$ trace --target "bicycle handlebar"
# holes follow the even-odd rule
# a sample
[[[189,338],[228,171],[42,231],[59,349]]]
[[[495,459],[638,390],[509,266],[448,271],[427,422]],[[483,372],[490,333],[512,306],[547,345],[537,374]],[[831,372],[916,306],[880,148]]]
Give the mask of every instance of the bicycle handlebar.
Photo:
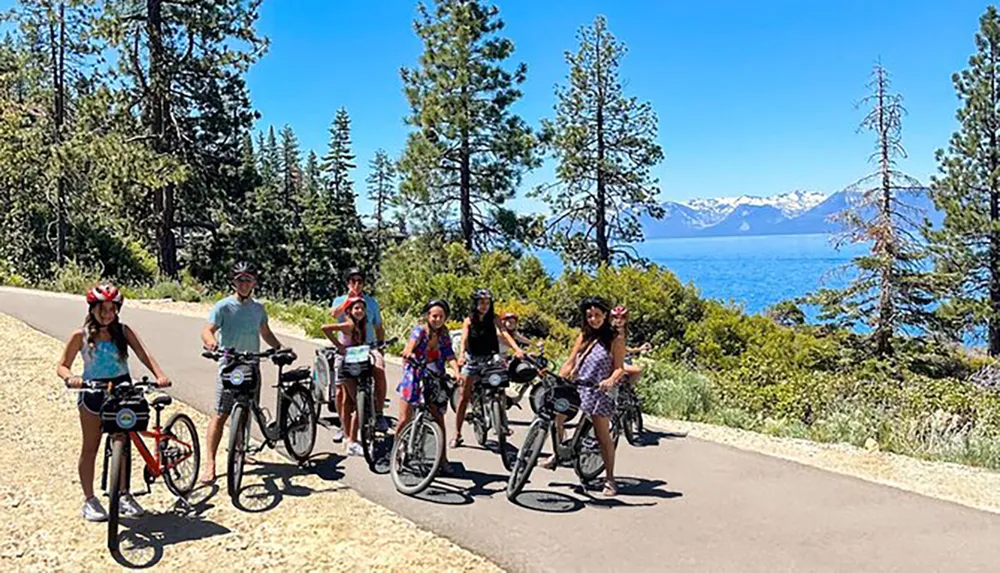
[[[273,358],[280,355],[291,355],[293,359],[297,357],[293,349],[285,347],[278,349],[271,348],[261,352],[242,352],[227,348],[223,348],[212,351],[205,350],[200,354],[205,358],[217,361],[227,358],[233,358],[242,360],[246,360],[268,358]]]
[[[98,392],[112,390],[123,387],[142,392],[147,393],[151,390],[159,389],[160,387],[156,381],[151,381],[148,376],[144,376],[140,379],[123,380],[116,384],[112,381],[107,379],[89,380],[82,380],[82,386],[79,388],[71,388],[69,380],[64,380],[64,384],[69,391],[82,392]],[[172,386],[172,383],[168,383],[167,387]]]

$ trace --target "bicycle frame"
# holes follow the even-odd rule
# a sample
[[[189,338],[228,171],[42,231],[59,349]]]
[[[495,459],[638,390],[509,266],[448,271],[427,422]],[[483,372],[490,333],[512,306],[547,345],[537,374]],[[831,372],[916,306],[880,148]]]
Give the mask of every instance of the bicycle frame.
[[[165,473],[189,458],[191,454],[186,454],[174,463],[168,463],[163,460],[163,453],[161,444],[167,440],[166,434],[163,433],[159,418],[159,412],[157,413],[156,423],[153,429],[140,432],[117,433],[107,436],[108,440],[123,439],[127,436],[129,443],[134,445],[143,460],[148,473],[147,488],[147,494],[152,490],[149,486],[150,480],[161,477]],[[108,459],[106,455],[102,475],[102,489],[106,489],[107,483]],[[156,456],[151,452],[142,437],[153,439],[156,447]],[[171,438],[177,443],[191,449],[192,445],[181,441],[175,438]],[[131,461],[131,448],[126,448],[126,459]],[[129,477],[132,472],[126,471],[126,484],[130,481]],[[130,462],[127,467],[131,467]]]

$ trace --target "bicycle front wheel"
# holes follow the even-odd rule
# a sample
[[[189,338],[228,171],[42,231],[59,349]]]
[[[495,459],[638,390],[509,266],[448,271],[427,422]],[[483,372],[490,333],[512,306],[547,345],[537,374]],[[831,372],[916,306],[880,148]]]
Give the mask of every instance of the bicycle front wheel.
[[[597,477],[604,469],[604,463],[595,429],[589,417],[584,417],[578,426],[572,441],[572,449],[574,456],[574,470],[582,482],[590,481]]]
[[[182,497],[190,493],[194,488],[200,463],[200,447],[196,428],[190,417],[182,413],[175,413],[169,420],[164,428],[164,439],[160,442],[161,454],[160,460],[165,484],[174,495]]]
[[[508,500],[512,501],[520,494],[536,464],[546,438],[551,423],[537,417],[530,426],[526,434],[525,440],[518,452],[507,483],[506,494]]]
[[[292,386],[287,391],[286,398],[283,402],[280,413],[280,429],[286,449],[298,462],[305,462],[311,454],[314,446],[316,434],[316,410],[314,406],[312,394],[304,386]]]
[[[374,468],[374,456],[375,420],[373,414],[373,409],[371,403],[372,397],[366,390],[365,385],[359,383],[356,395],[359,436],[365,459],[370,469]]]
[[[429,487],[437,473],[444,457],[444,443],[443,432],[436,422],[424,415],[418,415],[413,421],[397,433],[391,454],[390,469],[391,478],[397,491],[406,495],[416,495]]]
[[[507,433],[508,426],[501,400],[505,397],[502,394],[494,397],[492,404],[492,424],[497,435],[498,452],[501,457],[504,468],[508,471],[511,470],[513,462],[512,457],[508,455],[507,448]]]
[[[235,503],[238,497],[242,481],[249,430],[249,413],[246,405],[237,403],[233,408],[230,423],[229,446],[227,457],[227,491]]]
[[[110,551],[117,555],[119,547],[118,538],[120,504],[123,482],[123,469],[125,442],[126,436],[120,436],[124,439],[116,439],[112,437],[110,441],[111,453],[109,466],[108,487],[109,500],[107,545]]]

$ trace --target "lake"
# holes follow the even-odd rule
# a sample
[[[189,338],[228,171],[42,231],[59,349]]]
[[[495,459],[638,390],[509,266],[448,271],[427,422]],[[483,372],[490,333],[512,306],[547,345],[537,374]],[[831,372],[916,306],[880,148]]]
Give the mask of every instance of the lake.
[[[838,288],[847,284],[847,276],[837,271],[854,257],[867,251],[867,245],[849,245],[838,250],[833,247],[830,235],[799,235],[662,239],[647,241],[638,246],[639,254],[676,274],[681,281],[693,283],[703,297],[737,302],[751,313],[759,313],[778,302],[804,295],[824,286]],[[538,255],[550,273],[557,275],[562,272],[562,263],[556,255],[546,252]]]

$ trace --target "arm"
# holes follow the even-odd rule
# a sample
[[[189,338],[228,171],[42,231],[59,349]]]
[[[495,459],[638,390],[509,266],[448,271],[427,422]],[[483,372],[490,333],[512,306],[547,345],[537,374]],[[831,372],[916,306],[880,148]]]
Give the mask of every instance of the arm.
[[[422,327],[417,326],[413,331],[401,355],[404,361],[409,359],[413,354],[416,345],[419,341],[422,331]]]
[[[323,333],[333,344],[340,352],[344,352],[344,348],[334,333],[341,332],[349,332],[353,327],[353,323],[349,321],[343,321],[345,322],[325,324],[320,327]]]
[[[152,372],[157,379],[157,383],[159,387],[165,387],[169,385],[168,378],[154,358],[150,355],[144,345],[132,329],[126,325],[123,329],[128,343],[135,353],[137,358]]]
[[[380,343],[385,342],[385,331],[383,326],[380,322],[374,326],[376,336],[376,340]]]
[[[525,354],[523,350],[519,346],[517,342],[507,329],[502,325],[498,319],[495,319],[495,325],[498,336],[503,339],[511,350],[513,350],[515,357],[519,359],[523,359]]]
[[[457,380],[461,380],[462,378],[459,367],[458,362],[456,359],[453,358],[447,361],[448,366],[452,369],[452,376]]]
[[[215,336],[218,328],[214,323],[207,323],[202,330],[201,335],[203,346],[206,350],[213,351],[218,348],[218,343]]]
[[[460,341],[459,350],[457,354],[457,359],[460,368],[464,363],[465,351],[471,322],[469,318],[466,318],[463,322],[462,333]]]
[[[559,377],[568,378],[572,373],[574,363],[583,343],[583,334],[579,335],[572,348],[569,356],[567,359],[562,365],[559,372]]]
[[[606,391],[617,385],[624,373],[623,365],[625,352],[625,343],[621,336],[615,338],[612,344],[612,372],[608,378],[599,384],[600,389]]]
[[[261,324],[260,330],[260,334],[265,341],[268,345],[275,349],[280,349],[282,346],[280,342],[273,333],[270,328],[268,323],[266,321]]]
[[[72,365],[76,357],[82,348],[83,342],[83,332],[78,330],[72,334],[65,347],[57,369],[57,375],[67,383],[71,381],[75,382],[69,385],[75,388],[79,388],[80,378],[74,375],[71,370]]]

